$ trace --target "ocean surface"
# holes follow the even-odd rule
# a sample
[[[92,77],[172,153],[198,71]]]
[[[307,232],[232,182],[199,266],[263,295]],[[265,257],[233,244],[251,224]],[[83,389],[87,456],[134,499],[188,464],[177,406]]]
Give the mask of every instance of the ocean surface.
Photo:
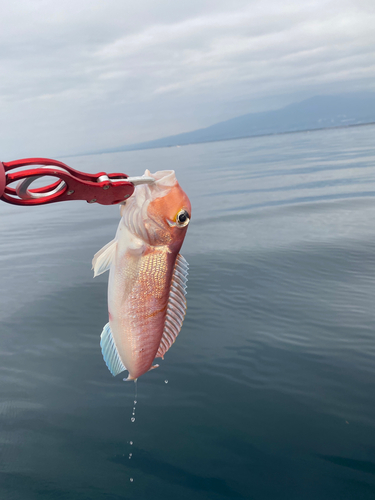
[[[35,500],[210,499],[361,500],[375,497],[375,126],[354,128],[318,131],[152,150],[61,159],[72,167],[89,172],[106,171],[140,175],[146,170],[174,169],[192,204],[192,219],[182,251],[190,266],[187,315],[179,337],[157,369],[140,377],[134,423],[131,419],[136,387],[110,375],[100,353],[99,336],[107,318],[106,292],[107,275],[92,279],[91,260],[94,253],[113,238],[119,221],[119,209],[76,201],[29,208],[0,204],[0,500]]]

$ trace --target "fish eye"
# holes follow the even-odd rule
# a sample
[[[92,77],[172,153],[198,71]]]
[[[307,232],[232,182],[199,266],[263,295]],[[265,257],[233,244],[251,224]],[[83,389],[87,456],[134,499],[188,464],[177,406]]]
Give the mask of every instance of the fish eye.
[[[176,218],[176,222],[179,227],[184,227],[189,223],[190,219],[189,213],[185,210],[182,210],[177,214]]]

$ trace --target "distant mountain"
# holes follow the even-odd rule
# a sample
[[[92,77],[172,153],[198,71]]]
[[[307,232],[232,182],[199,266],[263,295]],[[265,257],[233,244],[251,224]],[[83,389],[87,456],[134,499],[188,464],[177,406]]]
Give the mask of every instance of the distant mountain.
[[[316,96],[298,103],[291,104],[281,109],[265,112],[247,114],[215,124],[209,127],[150,141],[120,147],[111,150],[111,152],[155,148],[232,139],[264,135],[316,129],[357,125],[375,122],[375,93],[354,93],[345,95],[331,96]]]

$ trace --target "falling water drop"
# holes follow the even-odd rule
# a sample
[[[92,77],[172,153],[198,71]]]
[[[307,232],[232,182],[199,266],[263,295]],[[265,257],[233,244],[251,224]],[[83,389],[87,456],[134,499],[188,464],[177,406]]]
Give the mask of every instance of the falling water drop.
[[[132,415],[130,419],[132,423],[134,423],[136,419],[135,416],[137,400],[137,379],[135,379],[134,382],[135,382],[134,387],[134,399],[133,401],[134,405],[132,411]],[[129,461],[130,460],[132,459],[133,454],[131,451],[128,456]],[[130,447],[131,446],[133,446],[133,442],[131,439],[129,442]],[[132,478],[130,478],[130,482],[132,482],[135,480]]]
[[[168,385],[168,380],[167,379],[164,381],[166,385],[167,383]]]

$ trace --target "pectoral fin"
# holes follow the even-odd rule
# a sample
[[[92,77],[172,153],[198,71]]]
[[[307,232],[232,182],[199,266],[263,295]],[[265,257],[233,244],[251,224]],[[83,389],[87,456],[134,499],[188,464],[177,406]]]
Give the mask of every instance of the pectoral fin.
[[[175,341],[181,329],[187,307],[185,295],[186,295],[188,268],[188,264],[182,255],[179,254],[176,260],[171,285],[167,309],[165,324],[161,341],[156,357],[163,357]]]
[[[92,263],[92,268],[94,271],[94,277],[98,276],[106,271],[110,268],[113,258],[114,258],[117,246],[117,240],[115,239],[105,245],[101,250],[100,250],[95,254]]]

